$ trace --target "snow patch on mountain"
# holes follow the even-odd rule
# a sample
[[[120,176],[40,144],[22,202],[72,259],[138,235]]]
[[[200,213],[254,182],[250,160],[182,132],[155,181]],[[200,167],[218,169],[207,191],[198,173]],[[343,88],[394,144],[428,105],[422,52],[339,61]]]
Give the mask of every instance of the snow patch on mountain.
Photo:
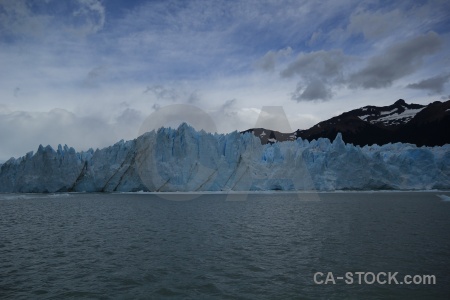
[[[372,115],[362,115],[364,116],[358,116],[358,118],[362,119],[360,120],[366,121],[366,119],[370,116]]]
[[[409,122],[416,114],[420,112],[424,108],[421,108],[417,109],[406,109],[402,112],[398,112],[382,117],[377,120],[370,121],[373,122],[383,122],[397,120],[401,120],[405,123]]]
[[[380,124],[384,126],[395,125],[400,125],[408,123],[411,119],[415,117],[419,112],[426,108],[426,106],[419,105],[415,104],[408,104],[403,100],[399,100],[391,106],[386,107],[382,107],[368,106],[355,110],[358,118],[364,121],[368,122],[372,124]]]

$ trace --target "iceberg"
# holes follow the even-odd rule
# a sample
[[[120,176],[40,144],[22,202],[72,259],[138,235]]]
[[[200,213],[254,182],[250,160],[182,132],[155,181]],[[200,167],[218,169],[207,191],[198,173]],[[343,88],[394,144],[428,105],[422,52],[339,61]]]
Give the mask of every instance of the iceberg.
[[[80,152],[66,146],[58,146],[57,150],[40,145],[36,153],[30,152],[20,158],[11,158],[0,166],[0,192],[39,193],[72,192],[179,192],[223,191],[308,190],[326,191],[341,190],[413,190],[450,189],[450,145],[431,147],[417,147],[412,144],[400,143],[359,147],[345,143],[340,132],[333,141],[325,138],[310,141],[300,139],[262,145],[260,139],[251,133],[212,134],[196,130],[184,122],[176,129],[164,128],[146,133],[133,140],[119,142],[107,148]]]

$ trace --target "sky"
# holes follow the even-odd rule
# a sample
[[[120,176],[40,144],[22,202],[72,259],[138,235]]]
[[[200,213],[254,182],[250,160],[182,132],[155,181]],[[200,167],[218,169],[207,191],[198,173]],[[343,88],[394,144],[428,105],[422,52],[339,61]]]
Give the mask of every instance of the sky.
[[[325,0],[321,1],[243,0],[140,1],[100,0],[0,0],[0,162],[36,150],[39,144],[55,147],[60,144],[72,146],[77,150],[106,147],[122,139],[129,140],[157,126],[174,126],[183,121],[210,132],[224,133],[261,126],[286,132],[307,128],[343,112],[368,105],[390,105],[400,98],[409,103],[425,104],[450,99],[450,0],[417,1]],[[275,118],[261,118],[264,112],[281,111]]]

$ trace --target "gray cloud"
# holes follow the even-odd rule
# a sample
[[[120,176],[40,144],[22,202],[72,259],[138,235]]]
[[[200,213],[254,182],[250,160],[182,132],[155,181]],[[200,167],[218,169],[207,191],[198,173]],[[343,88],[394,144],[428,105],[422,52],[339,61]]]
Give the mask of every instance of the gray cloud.
[[[299,83],[295,91],[292,95],[292,99],[298,101],[298,102],[303,101],[329,100],[333,96],[331,86],[326,84],[322,81],[318,79],[314,79],[309,82],[307,86],[303,86]]]
[[[46,1],[12,0],[4,0],[0,2],[0,35],[25,37],[44,38],[48,37],[48,32],[53,32],[56,22],[59,29],[62,29],[65,34],[70,33],[79,36],[84,36],[95,33],[103,28],[105,21],[105,8],[99,0],[78,0],[64,1],[64,3],[59,5],[59,10],[51,9],[57,1],[50,0]],[[64,15],[64,19],[61,18],[62,11],[71,12]],[[33,11],[30,7],[34,7]]]
[[[416,83],[410,84],[405,87],[415,89],[427,90],[434,94],[438,94],[443,92],[445,83],[449,82],[450,77],[450,73],[445,75],[440,75],[429,78]]]
[[[343,83],[344,78],[343,71],[345,65],[349,58],[340,50],[322,51],[313,52],[305,54],[303,53],[298,56],[296,60],[287,66],[280,74],[282,78],[291,78],[298,75],[302,80],[297,85],[296,91],[292,95],[292,99],[296,101],[304,101],[329,100],[332,95],[332,86]]]
[[[173,88],[166,88],[165,86],[161,85],[157,84],[159,85],[148,86],[144,92],[144,94],[148,93],[152,93],[156,96],[157,100],[168,100],[175,101],[179,99],[179,95],[177,91]]]
[[[48,144],[55,148],[59,144],[66,144],[73,147],[77,150],[86,150],[89,148],[99,148],[111,145],[123,138],[127,139],[131,139],[136,137],[144,117],[143,113],[131,108],[125,108],[117,117],[110,121],[96,115],[81,117],[73,113],[63,109],[53,109],[47,112],[37,112],[17,111],[11,112],[7,110],[0,111],[0,140],[3,141],[0,151],[0,161],[4,161],[12,157],[18,157],[24,155],[29,151],[35,151],[40,144],[46,145]]]
[[[268,51],[261,60],[256,63],[257,66],[263,70],[268,71],[273,71],[275,68],[276,60],[276,56],[277,56],[275,51]]]
[[[0,154],[0,159],[7,159],[12,156],[17,157],[26,154],[22,151],[35,151],[39,144],[49,144],[55,147],[59,144],[65,144],[76,147],[79,150],[91,147],[96,147],[105,146],[115,140],[107,137],[111,133],[111,129],[103,122],[94,118],[79,118],[74,114],[62,109],[54,109],[48,112],[33,112],[17,111],[0,115],[0,138],[3,142]]]
[[[91,69],[88,73],[86,77],[83,82],[83,85],[87,87],[97,87],[99,83],[102,79],[105,79],[108,73],[108,69],[106,66],[102,65],[103,66],[98,66]]]
[[[225,102],[221,107],[221,110],[225,110],[229,109],[233,106],[234,106],[237,100],[234,98],[232,99],[230,99],[226,101]]]
[[[4,35],[9,36],[14,36],[16,35],[32,37],[38,37],[42,36],[46,28],[50,24],[51,18],[50,16],[33,14],[24,0],[5,0],[0,2],[0,36]]]
[[[106,69],[106,67],[104,66],[96,66],[98,67],[94,67],[91,71],[89,71],[87,75],[88,79],[93,80],[94,80],[100,77],[105,73]]]
[[[408,40],[397,43],[387,48],[385,52],[370,59],[366,67],[359,71],[353,74],[349,78],[349,88],[357,88],[361,87],[366,89],[371,88],[381,88],[391,86],[394,81],[414,72],[422,65],[422,61],[425,56],[436,53],[439,49],[442,43],[438,35],[431,31],[430,33],[412,38]]]
[[[187,102],[192,104],[193,103],[199,102],[201,99],[201,97],[199,91],[195,90],[197,91],[193,91],[188,97]]]
[[[152,94],[155,96],[155,100],[162,103],[169,102],[180,102],[184,103],[195,104],[201,102],[202,98],[201,92],[197,89],[193,89],[182,82],[177,82],[177,85],[168,85],[156,84],[151,86],[147,86],[143,93],[144,94]],[[158,106],[153,108],[158,109]]]
[[[135,109],[131,108],[127,108],[116,118],[116,122],[122,124],[136,124],[141,122],[144,118],[144,117],[143,113]]]
[[[128,107],[121,112],[115,119],[113,123],[109,125],[114,131],[117,138],[121,138],[130,139],[136,137],[139,129],[146,116],[142,111],[137,110],[133,108]]]
[[[294,62],[290,64],[280,73],[281,77],[286,78],[292,77],[295,75],[299,75],[306,78],[317,77],[328,79],[330,78],[339,77],[342,75],[342,69],[346,60],[346,57],[341,50],[335,50],[327,51],[321,50],[314,52],[306,53],[301,53]]]
[[[346,27],[344,37],[348,38],[352,35],[363,34],[366,40],[383,40],[394,41],[410,35],[412,33],[425,33],[436,25],[448,22],[448,12],[450,8],[450,1],[443,1],[421,2],[416,2],[412,5],[406,1],[398,1],[393,5],[387,5],[373,6],[373,3],[361,1],[354,11],[350,15],[349,22]]]
[[[256,64],[257,67],[260,68],[265,71],[273,71],[275,68],[278,59],[288,56],[292,53],[292,47],[288,47],[277,51],[273,51],[273,50],[267,52]]]
[[[384,37],[392,33],[393,30],[398,30],[399,28],[403,28],[402,24],[405,24],[405,18],[400,11],[396,10],[392,10],[394,11],[382,12],[378,11],[374,12],[369,12],[365,11],[352,14],[350,18],[350,22],[347,28],[348,32],[353,34],[358,33],[363,33],[366,39],[374,39]]]
[[[234,98],[226,101],[221,105],[218,111],[222,116],[226,116],[228,117],[235,116],[237,112],[233,109],[235,106],[237,102],[236,98]]]

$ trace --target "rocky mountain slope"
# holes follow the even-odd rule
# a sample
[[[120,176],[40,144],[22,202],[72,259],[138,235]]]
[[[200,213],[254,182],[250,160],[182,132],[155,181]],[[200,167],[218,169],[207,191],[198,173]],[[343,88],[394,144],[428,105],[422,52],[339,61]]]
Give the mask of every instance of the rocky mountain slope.
[[[444,102],[436,101],[426,106],[417,104],[409,104],[401,99],[389,106],[380,107],[374,106],[367,106],[347,112],[322,122],[306,130],[298,130],[292,133],[282,133],[262,128],[250,129],[244,132],[251,132],[261,138],[262,143],[270,143],[278,141],[294,140],[299,137],[310,141],[314,139],[323,138],[333,139],[339,131],[346,142],[361,146],[377,144],[381,145],[400,142],[414,144],[418,146],[439,146],[450,143],[450,100]]]

